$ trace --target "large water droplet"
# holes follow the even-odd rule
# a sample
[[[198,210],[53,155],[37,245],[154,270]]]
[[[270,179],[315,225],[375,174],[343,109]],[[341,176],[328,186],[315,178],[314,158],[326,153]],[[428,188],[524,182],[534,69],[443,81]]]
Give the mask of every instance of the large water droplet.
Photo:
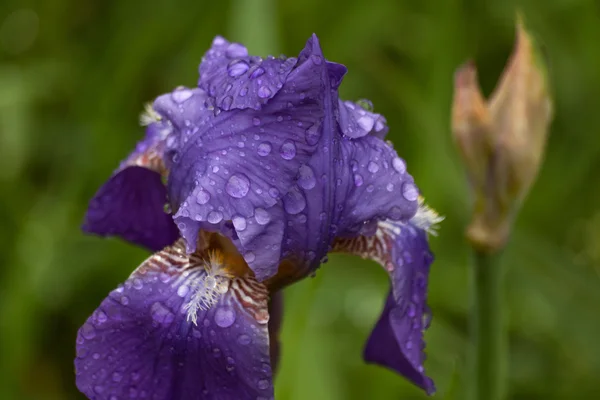
[[[246,196],[249,190],[250,186],[250,182],[246,175],[242,174],[233,174],[229,179],[226,185],[226,190],[229,195],[235,198],[242,198]]]
[[[375,123],[374,119],[371,117],[367,115],[360,117],[357,121],[358,124],[361,128],[367,132],[371,131]]]
[[[417,200],[419,194],[417,189],[415,185],[409,182],[405,182],[402,187],[402,194],[406,200],[410,201],[414,201]]]
[[[265,225],[269,223],[271,219],[269,212],[262,208],[256,208],[254,217],[259,225]]]
[[[315,187],[316,183],[316,179],[314,173],[311,167],[305,164],[303,164],[299,169],[298,185],[305,190],[309,190]]]
[[[286,140],[282,145],[280,149],[280,154],[283,159],[288,160],[292,160],[296,155],[296,147],[293,141],[291,140]]]
[[[372,161],[368,163],[368,171],[372,173],[374,173],[378,172],[379,168],[379,165],[376,163]]]
[[[398,157],[397,157],[393,159],[392,164],[393,168],[398,172],[401,174],[403,174],[406,170],[406,165],[404,161]]]
[[[154,302],[151,307],[151,315],[154,321],[165,324],[170,324],[174,319],[174,314],[164,305],[160,302]]]
[[[184,88],[173,91],[171,95],[173,101],[179,104],[183,103],[189,99],[193,94],[194,93],[190,90],[186,88]]]
[[[199,190],[196,195],[196,200],[198,204],[202,205],[207,203],[210,199],[211,198],[210,193],[207,192],[203,190]]]
[[[245,230],[247,226],[247,222],[245,218],[239,215],[237,215],[232,218],[232,222],[236,231],[243,231]]]
[[[272,91],[266,86],[261,86],[258,90],[258,92],[257,93],[260,98],[268,98],[270,95],[271,97]]]
[[[298,214],[305,209],[306,205],[306,200],[303,193],[296,187],[294,187],[286,194],[283,200],[284,204],[284,208],[286,212],[292,215]]]
[[[242,75],[248,71],[249,67],[248,63],[246,61],[240,60],[237,60],[230,62],[227,68],[229,76],[234,77],[238,77]]]
[[[215,322],[218,326],[222,328],[226,328],[230,326],[235,322],[236,316],[235,311],[231,308],[220,307],[216,310],[214,318]]]
[[[229,58],[240,58],[248,56],[248,52],[247,48],[242,45],[238,43],[232,43],[227,47],[226,52],[226,56]]]
[[[207,216],[207,220],[209,223],[216,224],[222,221],[223,217],[223,215],[221,212],[212,210]]]
[[[272,148],[271,144],[268,142],[264,142],[260,144],[259,143],[257,151],[260,156],[266,156],[271,153]]]

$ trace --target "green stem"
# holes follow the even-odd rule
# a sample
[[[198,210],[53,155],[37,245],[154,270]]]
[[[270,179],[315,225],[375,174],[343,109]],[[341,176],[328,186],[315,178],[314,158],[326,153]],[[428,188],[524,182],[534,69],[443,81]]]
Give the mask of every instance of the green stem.
[[[502,400],[505,396],[505,370],[506,362],[505,358],[506,328],[502,314],[503,308],[503,270],[500,261],[500,254],[487,254],[474,249],[474,271],[473,290],[474,296],[471,316],[472,320],[473,340],[474,345],[472,359],[474,394],[474,400]]]

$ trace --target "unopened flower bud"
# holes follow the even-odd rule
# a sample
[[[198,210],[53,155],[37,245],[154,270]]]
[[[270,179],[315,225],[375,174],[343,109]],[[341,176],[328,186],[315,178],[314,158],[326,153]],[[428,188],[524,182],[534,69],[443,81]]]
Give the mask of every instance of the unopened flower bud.
[[[475,199],[472,220],[467,230],[467,235],[472,244],[482,251],[495,252],[504,246],[509,235],[513,220],[536,177],[542,161],[552,115],[552,105],[546,81],[546,73],[533,41],[519,17],[517,25],[516,42],[512,56],[496,88],[488,101],[484,99],[477,83],[476,67],[469,62],[458,69],[455,76],[455,88],[452,115],[452,131],[466,168]]]

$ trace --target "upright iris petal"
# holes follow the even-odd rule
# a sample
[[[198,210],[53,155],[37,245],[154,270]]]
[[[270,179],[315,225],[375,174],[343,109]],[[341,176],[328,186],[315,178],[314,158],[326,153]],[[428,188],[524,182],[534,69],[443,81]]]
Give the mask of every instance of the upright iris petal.
[[[198,298],[210,295],[218,278],[197,255],[187,255],[181,242],[154,255],[139,267],[124,284],[109,295],[79,331],[77,342],[77,357],[75,363],[78,388],[91,399],[103,400],[133,398],[175,399],[184,400],[201,399],[230,400],[272,398],[273,392],[269,350],[267,296],[266,288],[251,278],[238,278],[220,281],[224,289],[214,294],[218,298],[209,308],[199,307],[190,319],[190,309]]]
[[[84,231],[104,236],[120,236],[127,240],[155,251],[173,243],[178,238],[178,233],[170,215],[164,212],[164,207],[167,202],[167,193],[161,177],[166,172],[163,158],[165,141],[171,130],[170,125],[157,120],[152,122],[147,129],[145,138],[139,142],[134,152],[123,162],[113,175],[98,191],[90,202],[83,226]]]
[[[260,281],[272,277],[283,259],[294,259],[303,276],[316,268],[335,237],[357,235],[366,221],[384,219],[407,220],[416,212],[418,191],[404,165],[390,146],[379,137],[387,131],[383,117],[339,101],[337,89],[345,72],[345,66],[325,61],[317,37],[313,36],[296,59],[261,59],[249,56],[242,46],[217,38],[201,64],[199,86],[207,99],[202,106],[169,103],[156,100],[155,109],[175,126],[178,143],[174,146],[169,184],[169,196],[175,212],[174,218],[188,244],[188,250],[193,251],[199,231],[227,231]],[[187,127],[181,124],[181,120],[190,122]]]

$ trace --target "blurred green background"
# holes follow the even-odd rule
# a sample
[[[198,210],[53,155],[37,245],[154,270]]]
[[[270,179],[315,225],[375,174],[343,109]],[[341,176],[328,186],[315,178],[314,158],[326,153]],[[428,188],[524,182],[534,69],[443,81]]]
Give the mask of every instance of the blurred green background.
[[[312,32],[319,34],[326,57],[350,68],[340,92],[347,99],[370,98],[392,127],[390,136],[432,206],[446,216],[439,236],[431,242],[437,257],[431,271],[430,300],[435,318],[428,333],[428,371],[438,384],[438,399],[461,399],[465,380],[464,354],[468,345],[469,259],[462,232],[469,216],[469,195],[449,130],[453,71],[468,58],[475,58],[485,93],[490,93],[513,45],[515,6],[522,8],[530,28],[543,43],[549,59],[556,112],[544,166],[519,219],[505,259],[508,268],[506,308],[510,321],[510,399],[600,399],[600,164],[600,4],[595,0],[475,1],[361,0],[231,1],[3,0],[0,5],[0,399],[83,399],[74,386],[73,359],[76,330],[112,288],[125,279],[148,253],[118,240],[83,236],[79,228],[88,200],[143,134],[137,119],[144,103],[180,84],[195,85],[199,60],[217,33],[246,43],[254,54],[296,55]],[[388,286],[386,275],[373,263],[336,255],[316,276],[286,290],[286,311],[283,328],[283,357],[275,388],[279,400],[328,399],[424,399],[425,395],[402,378],[382,368],[363,364],[361,348],[380,312]]]

